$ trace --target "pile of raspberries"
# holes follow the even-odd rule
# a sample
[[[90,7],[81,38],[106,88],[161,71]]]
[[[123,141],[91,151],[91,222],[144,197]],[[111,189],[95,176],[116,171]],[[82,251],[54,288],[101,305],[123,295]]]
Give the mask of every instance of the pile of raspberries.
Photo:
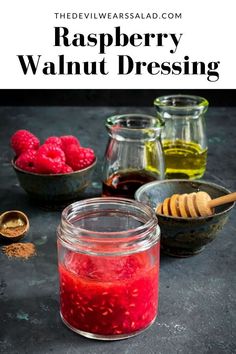
[[[34,173],[47,174],[63,174],[81,170],[91,165],[95,160],[95,156],[94,151],[90,148],[86,148],[81,146],[79,141],[76,137],[71,135],[58,137],[54,136],[48,137],[45,142],[41,145],[39,139],[33,134],[27,130],[17,130],[12,136],[10,140],[11,146],[16,154],[15,165],[20,169]]]

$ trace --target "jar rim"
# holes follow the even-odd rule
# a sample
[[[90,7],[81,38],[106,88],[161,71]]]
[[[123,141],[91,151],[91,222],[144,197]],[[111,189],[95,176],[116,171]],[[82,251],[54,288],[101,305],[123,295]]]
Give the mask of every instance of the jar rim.
[[[136,131],[134,130],[140,131],[149,129],[153,129],[157,130],[161,128],[163,126],[162,125],[159,119],[155,116],[150,115],[141,113],[129,113],[127,114],[113,115],[107,118],[106,121],[106,127],[109,128],[113,128],[111,127],[117,126],[121,129],[129,131]],[[149,121],[150,123],[145,126],[141,127],[135,126],[130,125],[130,126],[123,124],[129,122],[126,122],[130,119],[134,119],[135,118],[138,120],[145,119]]]
[[[152,208],[140,202],[123,198],[111,197],[100,197],[79,201],[68,206],[62,213],[61,223],[58,228],[58,240],[66,247],[74,251],[78,251],[82,253],[96,255],[126,255],[148,249],[160,241],[160,229],[157,217]],[[146,216],[146,222],[140,226],[120,231],[107,231],[109,232],[89,230],[79,227],[68,221],[68,213],[72,211],[72,216],[76,216],[77,210],[73,210],[76,206],[81,209],[81,219],[86,216],[91,217],[98,217],[96,211],[100,210],[100,216],[111,216],[115,211],[118,215],[120,209],[120,216],[131,216],[142,224],[143,219],[139,215]],[[128,208],[118,209],[119,208],[102,209],[109,204],[111,206],[120,205],[130,206],[130,212],[133,207],[133,215],[129,212]],[[100,209],[98,209],[98,203],[100,203]],[[76,217],[76,221],[80,220]],[[88,208],[86,209],[86,203]],[[142,209],[140,214],[140,208]]]
[[[135,200],[128,199],[124,198],[112,197],[97,197],[78,201],[67,206],[62,212],[62,223],[68,227],[69,231],[73,233],[76,230],[77,235],[79,233],[84,236],[93,234],[93,237],[104,238],[112,236],[113,242],[116,238],[120,239],[125,236],[140,235],[144,233],[148,230],[158,226],[158,221],[155,213],[153,209],[149,206]],[[98,204],[108,205],[114,203],[128,207],[134,207],[140,211],[141,208],[144,216],[148,217],[148,221],[147,221],[140,226],[128,230],[116,231],[98,231],[86,229],[81,227],[75,226],[68,219],[69,212],[74,208],[81,208],[81,210],[85,211],[86,206],[94,206]],[[160,238],[160,231],[158,236]],[[77,215],[79,212],[77,210]],[[96,210],[94,207],[94,211]],[[128,214],[131,215],[131,213]]]
[[[176,110],[191,109],[207,109],[209,105],[209,104],[208,100],[203,97],[194,95],[189,95],[179,94],[173,95],[166,95],[158,97],[154,100],[154,106],[160,107],[163,108]],[[178,105],[178,101],[182,101],[181,104]]]

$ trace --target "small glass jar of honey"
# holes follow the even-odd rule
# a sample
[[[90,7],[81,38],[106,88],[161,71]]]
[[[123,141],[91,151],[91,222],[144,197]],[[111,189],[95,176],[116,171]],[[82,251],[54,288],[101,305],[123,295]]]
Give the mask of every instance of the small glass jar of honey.
[[[160,180],[164,179],[165,171],[164,160],[164,156],[161,144],[160,137],[162,126],[159,120],[155,117],[143,114],[126,114],[109,117],[106,121],[106,127],[108,131],[109,138],[104,158],[103,169],[103,191],[102,195],[106,197],[110,196],[128,198],[134,198],[134,194],[139,187],[146,183],[156,180]]]

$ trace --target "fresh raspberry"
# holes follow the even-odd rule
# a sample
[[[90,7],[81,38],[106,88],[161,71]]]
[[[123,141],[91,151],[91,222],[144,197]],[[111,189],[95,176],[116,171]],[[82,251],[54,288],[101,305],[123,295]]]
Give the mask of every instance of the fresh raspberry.
[[[15,152],[16,154],[16,156],[18,156],[22,153],[28,150],[37,150],[40,144],[40,142],[38,138],[30,132],[26,130],[19,130],[13,134],[10,140],[11,146]]]
[[[66,155],[66,163],[70,166],[71,166],[74,171],[80,170],[87,167],[92,164],[95,159],[95,155],[93,150],[89,148],[80,147],[77,145],[73,144],[68,147],[65,153]]]
[[[65,163],[65,155],[63,151],[57,146],[52,144],[43,144],[38,150],[36,154],[35,161],[36,170],[38,173],[49,174],[53,174],[60,173]]]
[[[67,147],[67,148],[65,152],[66,161],[66,165],[67,164],[73,168],[74,167],[72,167],[70,162],[72,161],[73,157],[74,156],[78,154],[79,153],[79,149],[80,147],[76,144],[72,144],[68,146]]]
[[[16,159],[15,164],[16,166],[23,170],[31,172],[36,172],[35,163],[36,150],[29,150],[24,152]]]
[[[69,173],[73,172],[73,170],[69,165],[65,164],[62,166],[61,172],[59,173]]]
[[[61,148],[61,149],[63,148],[61,139],[60,138],[55,136],[50,136],[52,137],[49,137],[46,139],[45,144],[52,144],[57,146]]]
[[[80,146],[80,142],[79,141],[75,136],[69,135],[67,136],[61,136],[60,138],[62,142],[62,148],[64,152],[67,148],[69,146],[73,144]]]

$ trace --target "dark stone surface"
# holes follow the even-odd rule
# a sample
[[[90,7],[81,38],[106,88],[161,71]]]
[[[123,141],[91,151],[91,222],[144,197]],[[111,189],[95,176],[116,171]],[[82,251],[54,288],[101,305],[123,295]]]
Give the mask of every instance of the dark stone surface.
[[[236,244],[235,240],[236,222],[236,210],[234,209],[227,224],[215,240],[200,254],[191,258],[179,259],[162,256],[161,261],[159,316],[154,325],[144,333],[131,339],[117,342],[103,342],[88,340],[67,329],[62,323],[59,316],[56,238],[56,228],[60,220],[60,212],[47,212],[30,203],[25,193],[19,186],[10,162],[12,156],[9,146],[9,139],[12,133],[21,128],[29,129],[43,139],[50,135],[74,134],[79,136],[83,145],[91,145],[95,150],[99,160],[92,186],[84,193],[83,198],[100,195],[100,166],[105,148],[107,136],[104,127],[104,118],[114,113],[137,112],[154,113],[151,108],[136,109],[127,107],[97,108],[80,107],[74,108],[53,107],[47,108],[41,107],[0,108],[0,212],[15,209],[23,210],[29,216],[31,227],[25,241],[34,242],[37,248],[37,255],[27,261],[9,259],[0,251],[0,353],[9,354],[23,353],[28,354],[46,353],[69,354],[73,353],[90,354],[142,354],[162,354],[182,353],[191,354],[214,353],[236,353],[236,280]],[[236,190],[236,161],[235,157],[236,125],[236,108],[210,108],[207,117],[207,123],[209,147],[208,167],[204,179],[218,183],[232,190]]]

